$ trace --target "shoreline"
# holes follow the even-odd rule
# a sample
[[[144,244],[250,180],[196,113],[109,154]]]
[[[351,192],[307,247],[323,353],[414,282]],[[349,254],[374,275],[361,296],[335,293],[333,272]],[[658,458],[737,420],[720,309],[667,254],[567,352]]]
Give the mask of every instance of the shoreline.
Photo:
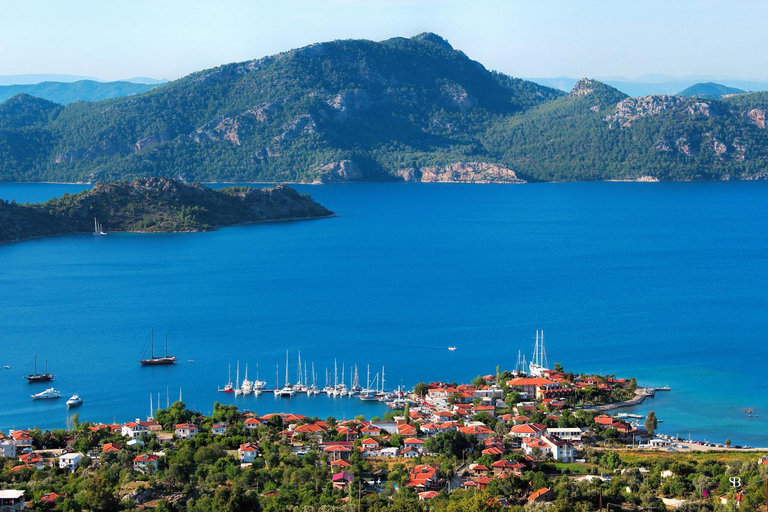
[[[650,395],[647,394],[649,388],[639,387],[635,389],[635,396],[629,400],[585,408],[579,409],[581,410],[593,412],[602,412],[626,407],[630,407],[642,404]]]

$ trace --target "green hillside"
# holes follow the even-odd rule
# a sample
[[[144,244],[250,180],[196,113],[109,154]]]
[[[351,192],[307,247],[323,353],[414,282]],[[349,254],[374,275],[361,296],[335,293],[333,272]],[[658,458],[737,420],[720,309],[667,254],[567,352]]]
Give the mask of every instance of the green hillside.
[[[124,81],[110,82],[99,82],[91,80],[81,80],[74,82],[45,82],[34,84],[8,85],[0,86],[0,102],[19,94],[25,94],[48,100],[60,104],[67,104],[79,101],[86,101],[90,102],[139,94],[146,92],[157,86],[156,84],[143,84]]]
[[[716,83],[710,82],[695,84],[681,91],[678,95],[686,97],[713,99],[721,99],[726,96],[745,93],[746,91],[737,88],[731,87]]]
[[[396,38],[380,42],[349,40],[321,43],[264,58],[201,71],[139,95],[91,103],[79,102],[61,107],[27,96],[15,97],[0,106],[0,181],[103,181],[141,176],[167,176],[189,181],[246,181],[313,182],[400,180],[506,182],[545,180],[633,179],[649,176],[664,179],[764,178],[768,140],[763,118],[768,102],[759,92],[719,101],[666,96],[631,98],[600,82],[581,80],[570,94],[487,70],[435,34],[422,34],[410,39]]]

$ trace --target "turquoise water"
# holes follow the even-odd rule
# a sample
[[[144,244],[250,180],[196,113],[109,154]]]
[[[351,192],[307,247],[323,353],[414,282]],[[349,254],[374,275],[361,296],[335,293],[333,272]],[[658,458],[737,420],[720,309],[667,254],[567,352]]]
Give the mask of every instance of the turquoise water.
[[[545,329],[550,363],[559,362],[574,372],[599,371],[637,377],[641,384],[673,387],[637,409],[657,411],[661,432],[768,447],[768,396],[763,372],[767,357],[768,307],[768,182],[720,183],[586,183],[521,185],[365,184],[297,187],[339,214],[338,219],[243,226],[196,234],[72,236],[0,245],[0,364],[13,366],[0,372],[0,427],[64,427],[67,418],[64,403],[33,403],[28,394],[43,389],[21,379],[35,353],[48,362],[63,395],[80,394],[86,402],[79,410],[81,418],[96,421],[126,421],[149,413],[149,395],[177,398],[181,386],[185,402],[207,413],[216,399],[263,413],[287,411],[327,417],[382,414],[384,406],[322,396],[278,400],[270,395],[239,398],[215,392],[226,380],[227,364],[248,363],[251,378],[258,362],[260,377],[272,385],[278,363],[282,382],[286,349],[291,350],[291,381],[296,377],[296,352],[315,366],[321,382],[334,361],[358,365],[364,380],[365,365],[386,366],[387,387],[432,380],[464,380],[513,366],[520,348],[530,357],[535,329]],[[169,331],[171,351],[183,361],[173,367],[143,368],[137,362],[154,326],[160,340]],[[0,197],[33,202],[84,188],[76,185],[0,185]],[[756,407],[759,418],[746,418],[743,407]]]

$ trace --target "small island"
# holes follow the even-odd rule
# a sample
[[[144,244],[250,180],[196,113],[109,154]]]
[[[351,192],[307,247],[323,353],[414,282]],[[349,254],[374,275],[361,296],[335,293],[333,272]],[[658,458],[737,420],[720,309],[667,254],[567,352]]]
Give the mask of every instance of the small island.
[[[189,184],[171,179],[150,177],[137,179],[129,182],[96,183],[92,189],[76,194],[69,194],[38,204],[20,204],[0,200],[0,242],[10,242],[61,235],[91,233],[94,229],[94,218],[98,220],[104,232],[140,232],[145,233],[210,231],[221,227],[268,221],[316,219],[336,216],[333,212],[290,187],[281,185],[265,188],[256,188],[240,186],[214,190],[201,184]]]

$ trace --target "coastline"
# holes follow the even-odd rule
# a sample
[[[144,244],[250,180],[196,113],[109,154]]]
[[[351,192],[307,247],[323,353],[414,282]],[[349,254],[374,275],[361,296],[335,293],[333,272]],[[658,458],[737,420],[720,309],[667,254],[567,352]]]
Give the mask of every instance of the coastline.
[[[635,391],[635,396],[629,400],[580,409],[582,410],[594,412],[602,412],[615,409],[634,406],[642,404],[649,395],[647,393],[649,388],[638,387]]]

